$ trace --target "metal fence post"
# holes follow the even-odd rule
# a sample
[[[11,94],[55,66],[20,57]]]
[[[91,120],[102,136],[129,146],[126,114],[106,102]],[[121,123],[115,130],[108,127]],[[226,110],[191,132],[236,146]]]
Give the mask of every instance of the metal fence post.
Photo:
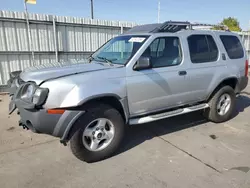
[[[243,44],[245,40],[245,34],[246,33],[242,32],[242,37],[241,35],[242,40]]]
[[[27,8],[26,1],[24,1],[24,5],[26,17],[27,27],[28,34],[29,46],[30,49],[32,54],[32,59],[33,65],[35,64],[34,59],[35,61],[34,52],[34,47],[32,42],[31,33],[29,22],[29,17]]]
[[[58,60],[58,48],[57,33],[56,26],[55,17],[53,17],[53,28],[54,36],[54,40],[55,54],[56,62],[60,62]]]
[[[124,31],[123,26],[121,23],[121,33],[122,35]]]
[[[124,45],[120,46],[121,48],[121,57],[123,60],[124,54]],[[123,34],[123,24],[121,24],[121,34]]]

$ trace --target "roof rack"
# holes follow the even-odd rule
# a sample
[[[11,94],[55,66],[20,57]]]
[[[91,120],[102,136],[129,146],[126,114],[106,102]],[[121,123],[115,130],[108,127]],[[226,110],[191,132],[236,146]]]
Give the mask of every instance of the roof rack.
[[[148,33],[169,32],[173,32],[171,33],[177,32],[181,30],[193,30],[196,26],[197,28],[195,29],[212,29],[212,27],[216,27],[222,29],[226,31],[230,31],[228,27],[224,25],[215,25],[211,24],[195,23],[186,22],[174,21],[166,21],[168,22],[152,24],[140,25],[134,27],[127,31],[126,33],[143,33],[141,32]]]
[[[224,30],[229,31],[229,28],[227,26],[223,25],[204,24],[200,23],[181,22],[177,21],[168,21],[166,22],[165,22],[158,27],[157,27],[150,32],[154,32],[152,33],[161,32],[177,32],[181,30],[185,30],[189,29],[191,30],[195,28],[193,27],[199,27],[199,29],[203,29],[200,27],[218,27]]]
[[[187,29],[190,25],[192,23],[188,22],[182,22],[172,21],[169,21],[165,22],[158,27],[151,31],[152,33],[163,32],[175,32],[185,29]]]
[[[199,26],[197,27],[201,26],[210,27],[216,27],[222,29],[220,30],[230,31],[230,28],[229,30],[228,26],[220,24],[210,24],[196,23],[191,23],[192,30],[193,28],[194,27]],[[203,29],[201,27],[198,29]]]

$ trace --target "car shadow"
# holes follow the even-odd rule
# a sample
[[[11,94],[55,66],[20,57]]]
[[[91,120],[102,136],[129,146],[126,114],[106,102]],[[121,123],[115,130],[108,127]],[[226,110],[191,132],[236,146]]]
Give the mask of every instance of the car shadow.
[[[240,95],[242,96],[237,97],[236,108],[232,118],[235,118],[239,113],[244,112],[245,109],[250,106],[250,94],[248,93],[246,93],[242,92],[245,94],[247,94],[245,95]],[[248,95],[249,96],[245,96],[247,95]]]
[[[127,132],[122,145],[118,151],[115,155],[118,155],[137,146],[146,141],[158,136],[166,135],[171,133],[180,131],[189,128],[194,128],[194,129],[199,126],[207,126],[207,124],[205,124],[209,121],[205,119],[202,114],[202,111],[199,111],[191,113],[182,115],[166,119],[150,123],[138,125],[134,125],[127,128]],[[242,112],[244,112],[244,110],[250,106],[250,98],[246,96],[238,96],[237,99],[236,108],[234,113],[232,117],[232,119]]]

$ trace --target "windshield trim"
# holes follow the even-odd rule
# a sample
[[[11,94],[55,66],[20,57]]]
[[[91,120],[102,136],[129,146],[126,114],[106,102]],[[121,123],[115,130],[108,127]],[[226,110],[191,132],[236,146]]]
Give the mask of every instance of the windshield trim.
[[[96,62],[97,61],[98,61],[106,63],[105,60],[101,60],[97,57],[98,58],[94,57],[93,57],[96,53],[97,52],[105,45],[112,40],[118,37],[145,37],[145,39],[142,43],[142,44],[138,50],[140,50],[143,45],[148,39],[151,35],[143,34],[144,35],[136,34],[125,34],[123,35],[119,35],[110,39],[98,48],[95,52],[90,55],[90,57],[94,58]],[[112,64],[120,65],[125,66],[127,65],[129,61],[133,58],[136,53],[135,54],[131,54],[130,58],[127,59],[124,63],[125,64],[117,63],[112,62]]]

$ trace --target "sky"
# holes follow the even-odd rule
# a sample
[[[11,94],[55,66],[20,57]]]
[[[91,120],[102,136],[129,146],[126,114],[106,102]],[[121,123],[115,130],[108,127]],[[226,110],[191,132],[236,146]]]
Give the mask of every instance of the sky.
[[[186,21],[207,23],[214,24],[219,23],[223,18],[231,16],[231,17],[235,17],[239,20],[241,28],[244,30],[250,29],[250,0],[184,0],[161,0],[161,6],[160,21],[162,22],[170,20],[179,21]],[[110,20],[131,21],[139,24],[152,23],[157,23],[157,14],[158,0],[94,0],[94,17],[99,19]],[[90,17],[90,0],[37,0],[37,5],[28,5],[29,12],[65,16]],[[24,11],[23,0],[0,0],[0,10]]]

